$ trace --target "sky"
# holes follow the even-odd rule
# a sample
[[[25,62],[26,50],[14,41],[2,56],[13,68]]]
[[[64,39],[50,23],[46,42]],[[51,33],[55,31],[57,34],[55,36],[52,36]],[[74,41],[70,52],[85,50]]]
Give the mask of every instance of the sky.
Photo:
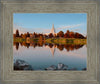
[[[57,34],[59,31],[63,31],[64,33],[68,30],[75,32],[77,32],[83,34],[85,37],[87,34],[87,14],[85,13],[14,13],[13,16],[13,33],[15,33],[16,29],[18,29],[20,33],[24,33],[28,32],[33,33],[33,32],[42,33],[50,33],[53,23],[54,25],[54,27]]]

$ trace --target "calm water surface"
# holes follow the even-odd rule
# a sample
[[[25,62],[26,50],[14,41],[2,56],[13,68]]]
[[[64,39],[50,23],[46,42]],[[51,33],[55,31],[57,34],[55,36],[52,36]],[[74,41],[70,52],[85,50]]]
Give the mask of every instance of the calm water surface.
[[[72,45],[68,44],[70,45],[52,44],[42,44],[22,43],[24,44],[20,43],[14,43],[13,47],[13,51],[14,57],[13,59],[16,60],[18,59],[23,60],[30,64],[34,69],[35,70],[43,70],[48,67],[52,65],[58,66],[57,65],[59,64],[57,63],[62,63],[66,65],[68,65],[69,70],[70,69],[75,68],[77,68],[77,70],[82,70],[82,69],[87,67],[87,50],[86,45]]]

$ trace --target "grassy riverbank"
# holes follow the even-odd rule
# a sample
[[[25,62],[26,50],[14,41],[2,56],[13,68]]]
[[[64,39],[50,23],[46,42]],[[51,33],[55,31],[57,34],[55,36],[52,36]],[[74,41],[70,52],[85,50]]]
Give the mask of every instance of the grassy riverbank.
[[[69,38],[47,38],[43,40],[40,41],[44,41],[46,43],[50,43],[55,44],[53,43],[58,44],[86,44],[87,40],[88,39],[83,39]],[[37,43],[35,42],[40,42],[39,38],[33,38],[29,39],[31,38],[27,39],[19,38],[14,38],[14,42],[32,42]]]
[[[63,44],[86,44],[86,39],[81,39],[69,38],[65,39],[67,38],[56,38],[52,39],[54,38],[49,39],[51,38],[47,39],[46,40],[45,39],[46,43],[50,43]]]

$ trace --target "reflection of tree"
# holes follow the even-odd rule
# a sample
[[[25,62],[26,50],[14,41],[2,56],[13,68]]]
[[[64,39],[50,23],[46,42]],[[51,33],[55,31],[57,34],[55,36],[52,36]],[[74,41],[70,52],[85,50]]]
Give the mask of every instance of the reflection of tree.
[[[71,44],[55,44],[49,43],[45,43],[42,41],[37,42],[33,42],[27,43],[23,41],[24,42],[20,42],[20,45],[23,46],[27,47],[28,48],[31,46],[35,47],[34,48],[38,46],[38,47],[42,47],[44,45],[49,47],[50,48],[55,47],[59,49],[61,52],[64,48],[68,51],[73,51],[73,50],[81,48],[83,45],[77,44],[79,45]],[[16,50],[18,50],[19,46],[19,42],[14,42],[13,45],[16,46]]]
[[[37,45],[37,43],[30,43],[30,47],[31,45],[34,49]]]
[[[47,46],[49,44],[46,43],[43,45]]]
[[[20,49],[19,48],[19,42],[16,42],[16,50]]]
[[[16,46],[16,42],[13,42],[13,46]]]
[[[58,43],[57,47],[61,52],[64,48],[64,45],[59,45]]]
[[[42,35],[40,33],[40,36],[38,42],[38,46],[42,47],[43,45],[43,40],[44,40]]]
[[[22,46],[23,46],[21,41],[20,44]]]
[[[16,37],[19,37],[19,30],[17,28],[16,33]]]
[[[26,46],[26,42],[22,42],[22,45],[25,46]]]
[[[82,47],[84,45],[75,45],[75,49],[78,49]]]
[[[51,48],[53,47],[53,44],[50,43],[48,46]]]
[[[78,49],[82,47],[84,45],[80,45],[68,44],[69,45],[64,45],[65,49],[68,51],[73,51],[74,49]]]
[[[26,43],[26,47],[29,48],[30,44],[31,43]]]
[[[44,46],[43,45],[43,42],[41,40],[40,43],[39,41],[37,45],[40,47]]]

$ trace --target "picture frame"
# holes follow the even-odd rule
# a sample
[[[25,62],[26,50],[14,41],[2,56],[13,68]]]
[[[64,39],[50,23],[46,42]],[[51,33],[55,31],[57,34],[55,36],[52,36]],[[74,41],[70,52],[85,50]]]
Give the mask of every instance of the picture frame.
[[[95,0],[94,1],[88,0],[89,1],[85,0],[84,1],[80,0],[71,1],[65,0],[59,1],[55,0],[49,1],[51,0],[44,0],[40,1],[32,0],[24,0],[20,1],[12,0],[1,0],[0,6],[1,12],[1,20],[0,18],[1,29],[0,33],[1,39],[0,38],[1,46],[1,53],[0,58],[1,64],[1,79],[0,83],[4,84],[13,83],[18,83],[43,84],[48,84],[53,83],[60,84],[64,83],[63,84],[69,83],[67,84],[88,84],[92,83],[94,84],[98,84],[100,83],[100,79],[99,75],[100,75],[99,62],[100,60],[99,61],[100,52],[99,54],[100,46],[99,44],[100,40],[99,41],[100,37],[99,38],[100,33],[99,28],[100,30],[99,19],[99,12],[100,14],[99,8],[100,2]],[[13,68],[13,13],[87,13],[87,70],[85,71],[14,71]]]

